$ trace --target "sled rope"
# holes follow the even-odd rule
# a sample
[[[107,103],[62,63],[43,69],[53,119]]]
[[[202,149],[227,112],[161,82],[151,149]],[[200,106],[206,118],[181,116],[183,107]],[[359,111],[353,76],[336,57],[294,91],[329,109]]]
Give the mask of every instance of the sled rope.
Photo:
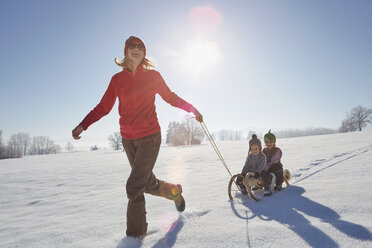
[[[209,131],[204,122],[200,122],[201,125],[212,146],[217,154],[219,158],[230,175],[232,178],[232,175],[225,162],[223,158],[221,153],[220,152],[211,135]]]

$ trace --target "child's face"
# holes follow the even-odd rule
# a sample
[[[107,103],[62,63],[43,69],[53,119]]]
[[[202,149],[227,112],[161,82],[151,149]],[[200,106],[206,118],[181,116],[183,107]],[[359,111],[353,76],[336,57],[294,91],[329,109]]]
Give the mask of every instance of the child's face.
[[[258,145],[254,144],[251,146],[251,153],[255,155],[259,154],[260,150]]]
[[[275,145],[275,143],[269,141],[265,141],[265,146],[269,149],[273,148]]]

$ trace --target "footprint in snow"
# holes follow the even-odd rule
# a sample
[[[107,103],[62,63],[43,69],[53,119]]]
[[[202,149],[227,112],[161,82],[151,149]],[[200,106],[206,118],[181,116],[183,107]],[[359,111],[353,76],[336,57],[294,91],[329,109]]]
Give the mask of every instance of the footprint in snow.
[[[316,166],[326,161],[326,159],[316,159],[318,160],[314,160],[314,161],[309,164],[315,166]]]
[[[201,217],[207,214],[213,210],[206,210],[208,211],[204,211],[198,212],[199,211],[186,212],[183,214],[186,219],[189,219]]]
[[[37,201],[39,200],[35,201],[34,201],[27,204],[28,206],[37,205],[43,202],[41,201]]]
[[[335,153],[334,158],[336,158],[349,154],[347,153],[342,153],[340,154],[336,154]]]

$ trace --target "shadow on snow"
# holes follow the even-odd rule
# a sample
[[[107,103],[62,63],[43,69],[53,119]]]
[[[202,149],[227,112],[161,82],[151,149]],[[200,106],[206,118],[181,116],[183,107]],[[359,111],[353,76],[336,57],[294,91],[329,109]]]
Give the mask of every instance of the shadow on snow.
[[[301,195],[306,191],[301,187],[291,185],[291,187],[280,193],[260,202],[243,202],[243,205],[247,207],[251,212],[253,216],[248,216],[248,211],[246,211],[243,217],[236,209],[233,202],[231,202],[231,207],[236,216],[242,219],[246,219],[247,225],[248,247],[250,244],[248,229],[248,220],[257,217],[264,221],[269,221],[273,220],[286,226],[298,235],[309,245],[313,247],[340,247],[334,240],[321,230],[311,224],[300,212],[306,215],[320,219],[323,222],[329,224],[350,237],[361,240],[372,241],[372,234],[363,226],[342,220],[339,214],[332,209],[303,196]],[[285,192],[285,200],[279,196]]]
[[[177,236],[184,224],[182,217],[179,217],[172,225],[167,234],[154,245],[153,248],[168,248],[173,247],[177,239]]]

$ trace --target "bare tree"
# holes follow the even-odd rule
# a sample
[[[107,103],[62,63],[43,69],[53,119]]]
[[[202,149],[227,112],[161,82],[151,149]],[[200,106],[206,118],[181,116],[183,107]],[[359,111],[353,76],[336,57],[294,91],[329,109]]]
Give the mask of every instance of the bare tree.
[[[65,147],[65,148],[68,152],[72,152],[74,149],[74,147],[71,142],[68,142]]]
[[[342,122],[341,127],[340,125],[339,132],[342,133],[349,132],[353,132],[357,130],[358,129],[355,122],[348,118],[345,118]]]
[[[173,146],[181,146],[186,144],[186,142],[189,138],[187,135],[187,133],[185,125],[182,123],[176,122],[174,121],[169,123],[168,127],[166,140],[166,144]]]
[[[59,153],[60,153],[62,149],[60,145],[54,145],[54,146],[51,150],[50,149],[51,153],[56,153],[54,154]]]
[[[199,144],[200,144],[205,135],[202,129],[195,120],[190,118],[185,118],[187,119],[183,122],[183,126],[184,124],[186,134],[185,135],[185,141],[186,145]]]
[[[14,134],[13,134],[10,138],[8,142],[8,148],[9,156],[12,158],[18,158],[23,156],[27,154],[27,150],[29,146],[30,140],[31,140],[30,136],[26,133],[18,132],[20,133]]]
[[[109,136],[108,139],[112,148],[115,150],[121,150],[122,148],[122,138],[120,132],[115,132],[114,134]]]
[[[174,131],[175,131],[173,127],[174,125],[173,123],[175,122],[170,122],[168,125],[168,127],[166,137],[166,144],[171,144],[172,139],[174,135]]]
[[[362,131],[362,128],[367,126],[368,123],[371,123],[372,111],[372,109],[369,109],[364,107],[360,105],[358,105],[351,110],[351,117],[356,123],[359,130],[360,131]]]
[[[175,132],[176,136],[174,138],[174,145],[178,146],[181,145],[186,145],[186,142],[188,139],[187,131],[185,125],[184,125],[181,123],[177,123],[176,126]]]
[[[36,136],[38,137],[33,137],[32,142],[30,148],[30,155],[38,155],[45,154],[56,153],[61,149],[58,145],[57,147],[51,139],[50,141],[50,138],[46,136]]]
[[[372,109],[369,109],[364,107],[360,105],[359,105],[355,107],[346,115],[346,117],[343,121],[339,130],[341,132],[357,131],[356,130],[362,131],[362,128],[366,127],[368,123],[372,123],[371,119],[372,115]]]
[[[7,146],[4,146],[1,136],[0,138],[0,158],[19,158],[27,154],[27,152],[31,138],[28,134],[20,132],[21,133],[13,134],[7,142]]]
[[[202,129],[194,119],[186,117],[184,121],[182,123],[174,121],[169,123],[167,131],[166,140],[166,144],[173,146],[191,145],[200,144],[204,137],[204,133]]]
[[[23,151],[23,156],[27,155],[27,151],[29,147],[31,142],[31,138],[29,134],[21,132],[17,134],[16,134],[18,142],[19,142],[21,147],[22,147]]]

